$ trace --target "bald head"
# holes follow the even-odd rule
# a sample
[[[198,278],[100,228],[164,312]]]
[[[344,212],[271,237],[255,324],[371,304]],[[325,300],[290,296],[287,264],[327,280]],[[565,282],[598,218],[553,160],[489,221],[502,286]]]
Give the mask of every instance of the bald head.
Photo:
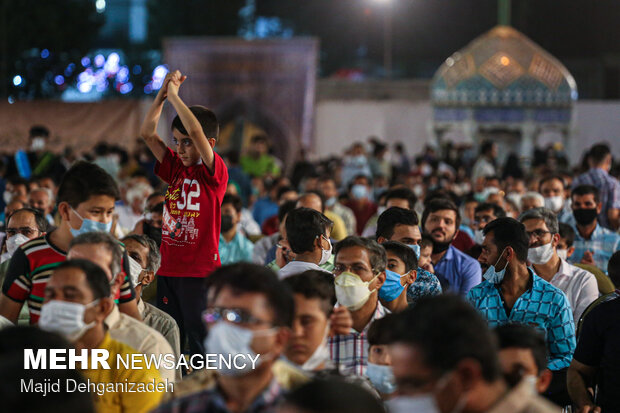
[[[324,205],[321,196],[313,192],[303,194],[297,201],[296,208],[304,207],[312,209],[322,213],[324,212]]]

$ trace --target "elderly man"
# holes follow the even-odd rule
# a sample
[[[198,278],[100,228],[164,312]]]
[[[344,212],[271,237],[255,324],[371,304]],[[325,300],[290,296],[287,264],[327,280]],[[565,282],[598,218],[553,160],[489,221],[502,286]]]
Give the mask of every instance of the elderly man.
[[[130,267],[130,278],[136,292],[136,297],[138,301],[138,309],[145,324],[161,333],[170,344],[174,352],[175,356],[180,357],[180,332],[175,320],[168,314],[162,311],[156,307],[144,301],[141,296],[143,289],[148,286],[154,281],[155,275],[161,263],[161,257],[159,249],[155,241],[144,235],[137,235],[133,234],[122,239],[128,254],[132,261]]]
[[[525,193],[521,199],[521,211],[524,212],[530,209],[544,207],[545,203],[544,198],[541,194],[537,192],[530,191]]]

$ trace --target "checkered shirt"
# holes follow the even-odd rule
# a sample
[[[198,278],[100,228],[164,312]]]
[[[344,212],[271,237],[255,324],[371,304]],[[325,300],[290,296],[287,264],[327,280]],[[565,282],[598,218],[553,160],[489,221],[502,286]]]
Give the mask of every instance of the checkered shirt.
[[[571,263],[579,263],[583,258],[585,251],[593,251],[593,259],[596,267],[607,273],[608,262],[614,252],[620,249],[620,235],[605,228],[598,224],[595,229],[590,238],[586,240],[580,234],[576,226],[572,226],[575,232],[575,238],[574,243],[575,251],[568,260]]]
[[[530,288],[519,297],[508,315],[505,308],[503,300],[499,292],[499,286],[486,281],[471,289],[468,295],[469,301],[485,316],[491,327],[512,323],[530,325],[540,330],[545,334],[549,355],[548,368],[554,372],[569,366],[576,346],[575,329],[571,307],[564,293],[560,290],[536,275],[532,270],[528,269],[532,277]]]
[[[417,277],[414,283],[410,285],[407,291],[407,300],[410,304],[414,303],[419,299],[425,296],[432,296],[441,294],[442,290],[440,282],[435,275],[421,268],[417,268]]]

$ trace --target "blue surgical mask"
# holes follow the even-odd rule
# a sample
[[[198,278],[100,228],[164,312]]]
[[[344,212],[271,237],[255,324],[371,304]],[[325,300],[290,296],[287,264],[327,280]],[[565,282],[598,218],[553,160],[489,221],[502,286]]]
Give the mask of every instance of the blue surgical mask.
[[[373,363],[368,362],[366,374],[375,388],[382,394],[393,394],[396,390],[396,385],[394,375],[392,371],[392,367],[387,365],[381,365]]]
[[[386,277],[385,281],[382,286],[379,290],[379,298],[387,302],[391,302],[400,296],[403,291],[405,287],[401,283],[401,278],[404,277],[399,274],[392,271],[385,269]]]
[[[419,260],[420,256],[420,245],[415,245],[407,244],[414,252],[418,260]]]
[[[369,198],[369,192],[368,188],[364,185],[360,184],[355,184],[351,189],[352,196],[356,199],[360,199]]]
[[[81,234],[91,232],[110,232],[112,226],[112,222],[107,223],[103,223],[89,219],[83,218],[71,206],[71,210],[82,220],[81,228],[77,229],[70,227],[70,230],[73,236],[76,237]]]
[[[500,255],[494,266],[493,264],[487,269],[483,275],[483,278],[493,284],[500,284],[504,277],[508,263],[507,261],[506,265],[503,270],[499,271],[499,272],[495,270],[495,266],[497,265],[503,254],[505,250],[505,248]]]
[[[325,205],[328,207],[330,207],[334,206],[337,200],[336,197],[330,197],[325,201]]]

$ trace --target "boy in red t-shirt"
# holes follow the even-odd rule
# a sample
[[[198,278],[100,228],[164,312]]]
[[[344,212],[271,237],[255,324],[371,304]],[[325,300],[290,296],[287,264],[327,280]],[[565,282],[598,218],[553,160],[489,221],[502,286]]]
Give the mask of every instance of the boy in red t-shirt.
[[[161,252],[162,260],[158,273],[157,290],[158,307],[170,314],[178,323],[181,335],[181,346],[183,350],[186,334],[191,354],[204,353],[202,341],[205,335],[205,330],[200,313],[206,309],[206,291],[204,287],[204,278],[221,265],[218,251],[221,219],[221,206],[228,180],[227,169],[221,157],[213,151],[220,130],[214,113],[202,106],[187,107],[178,95],[179,87],[186,78],[177,70],[167,76],[141,127],[141,135],[157,160],[154,172],[168,184],[163,216]],[[172,151],[156,133],[157,124],[166,98],[178,112],[172,123],[173,144],[177,152]]]

